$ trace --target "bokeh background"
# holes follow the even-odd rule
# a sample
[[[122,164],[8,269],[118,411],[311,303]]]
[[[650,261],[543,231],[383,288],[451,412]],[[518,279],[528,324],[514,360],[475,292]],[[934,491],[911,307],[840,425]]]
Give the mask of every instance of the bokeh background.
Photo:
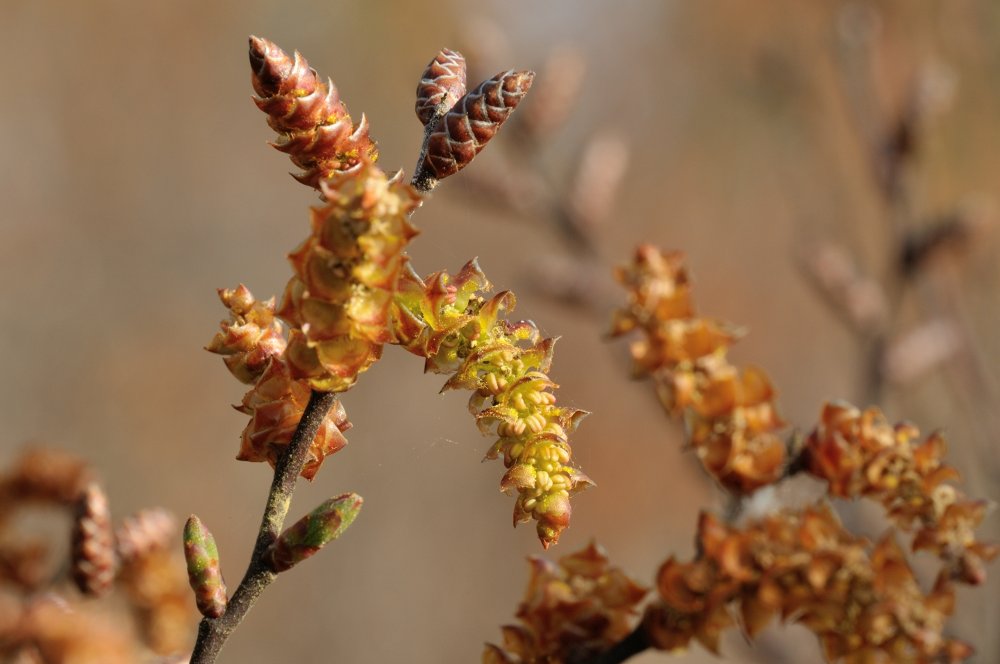
[[[290,273],[284,256],[304,235],[314,194],[287,176],[288,160],[265,145],[272,135],[251,100],[245,38],[252,32],[302,52],[321,73],[332,76],[354,115],[367,114],[385,166],[411,169],[421,140],[412,94],[422,68],[442,45],[460,49],[486,75],[511,67],[544,69],[552,53],[574,49],[585,66],[581,88],[564,124],[542,137],[500,136],[467,171],[442,185],[414,219],[422,230],[410,253],[419,272],[456,268],[475,255],[495,285],[518,292],[518,313],[560,339],[553,371],[563,402],[594,412],[573,438],[576,459],[599,486],[577,497],[573,522],[554,554],[600,540],[617,563],[646,582],[667,555],[689,556],[698,509],[723,503],[682,446],[681,430],[661,413],[648,385],[630,381],[626,345],[601,339],[616,295],[609,274],[641,240],[689,254],[702,311],[744,324],[750,332],[734,355],[772,373],[786,418],[807,430],[825,399],[865,397],[866,347],[809,282],[801,260],[817,242],[837,244],[867,276],[885,277],[897,249],[865,140],[901,114],[919,81],[931,80],[941,107],[923,123],[915,167],[907,174],[910,221],[915,227],[972,199],[979,210],[1000,199],[1000,5],[990,0],[865,2],[591,1],[440,3],[333,1],[160,2],[2,0],[0,9],[3,150],[0,156],[0,422],[0,462],[12,458],[24,442],[38,441],[85,455],[100,470],[117,515],[160,504],[183,516],[196,511],[215,533],[230,584],[239,581],[271,476],[267,466],[233,462],[244,418],[229,407],[243,392],[216,357],[202,351],[223,315],[214,289],[243,282],[261,297],[280,292]],[[366,497],[364,513],[345,538],[273,585],[223,653],[228,662],[471,662],[513,614],[527,576],[525,556],[541,553],[531,527],[510,530],[511,500],[496,492],[502,466],[479,462],[489,442],[478,435],[460,394],[438,395],[441,377],[421,375],[421,361],[389,348],[384,357],[344,399],[352,421],[351,444],[295,495],[293,518],[330,495],[353,489]],[[881,395],[889,415],[947,431],[971,492],[996,499],[1000,246],[987,228],[964,250],[917,277],[900,305],[891,334],[898,337],[931,319],[959,320],[958,349],[915,379],[886,386]],[[571,190],[581,156],[595,138],[610,140],[615,165],[629,159],[609,216],[591,228],[591,254],[566,241],[544,204],[511,206],[488,191],[492,178],[544,172],[543,200]],[[962,594],[953,632],[977,645],[982,663],[1000,659],[1000,591],[991,584]],[[774,629],[754,652],[735,633],[722,648],[730,661],[812,662],[820,659],[813,640],[796,628]],[[697,648],[679,661],[715,661]],[[983,530],[995,539],[999,529],[994,515]]]

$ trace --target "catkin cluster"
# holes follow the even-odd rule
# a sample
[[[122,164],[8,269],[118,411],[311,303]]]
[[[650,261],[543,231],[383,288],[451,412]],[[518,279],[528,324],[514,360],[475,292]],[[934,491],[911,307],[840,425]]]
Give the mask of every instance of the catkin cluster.
[[[691,443],[707,472],[725,488],[736,493],[747,493],[777,480],[783,472],[786,458],[785,444],[775,433],[785,426],[774,404],[775,393],[766,374],[755,368],[738,369],[727,358],[728,347],[742,334],[735,326],[715,320],[697,317],[691,293],[691,280],[680,252],[665,253],[649,245],[641,245],[637,250],[632,263],[616,271],[616,278],[628,291],[628,305],[616,313],[610,335],[616,337],[638,329],[643,335],[631,344],[636,376],[653,378],[662,405],[673,416],[686,416]]]
[[[425,358],[425,370],[452,374],[444,389],[471,389],[470,407],[482,432],[498,437],[486,457],[503,459],[508,470],[500,483],[503,491],[517,491],[513,523],[536,520],[538,536],[546,548],[557,540],[571,519],[569,496],[592,482],[571,464],[568,437],[585,412],[556,406],[555,384],[548,376],[555,339],[543,339],[532,323],[507,321],[501,314],[514,306],[514,295],[506,291],[487,299],[488,282],[473,260],[454,276],[439,271],[422,281],[411,267],[405,248],[418,231],[408,219],[422,202],[415,188],[379,170],[364,119],[354,127],[331,82],[323,85],[298,53],[290,57],[269,41],[251,37],[250,56],[256,100],[280,138],[276,146],[306,171],[298,179],[320,190],[325,204],[312,210],[310,235],[289,257],[294,272],[276,309],[272,302],[256,302],[245,289],[221,292],[232,317],[208,349],[227,356],[227,365],[237,378],[254,385],[239,408],[252,417],[242,441],[240,459],[274,462],[290,440],[311,391],[342,392],[353,386],[359,375],[380,358],[385,344],[398,344]],[[461,54],[444,48],[427,66],[417,87],[416,114],[425,128],[425,142],[415,181],[423,190],[468,165],[512,113],[531,85],[534,73],[506,71],[466,92],[465,62]],[[331,412],[312,446],[302,475],[311,477],[325,457],[342,447],[347,421],[342,409]],[[286,338],[277,319],[289,327]]]
[[[468,262],[455,276],[439,271],[422,280],[410,269],[400,279],[395,318],[397,343],[425,359],[425,370],[451,375],[442,390],[465,389],[473,392],[468,405],[482,433],[498,437],[487,454],[487,459],[501,458],[508,469],[501,481],[501,490],[518,492],[513,515],[514,525],[534,519],[539,539],[545,548],[556,542],[571,518],[570,495],[593,484],[583,473],[570,464],[571,448],[567,438],[587,412],[556,406],[555,383],[548,377],[555,339],[543,338],[532,322],[511,322],[502,316],[514,308],[515,296],[508,290],[486,297],[491,286],[475,261]]]
[[[806,440],[802,459],[805,470],[814,476],[827,481],[830,495],[846,498],[866,497],[879,502],[895,525],[902,530],[914,533],[912,547],[914,551],[927,551],[939,557],[945,565],[944,572],[949,579],[975,585],[983,584],[986,576],[985,563],[997,557],[1000,547],[977,540],[975,531],[986,514],[988,502],[969,498],[947,481],[959,479],[957,471],[942,461],[947,443],[938,431],[918,445],[920,431],[910,423],[890,424],[879,409],[873,407],[862,411],[842,401],[825,405],[817,426]]]
[[[258,301],[244,285],[234,289],[219,289],[220,299],[230,312],[230,318],[221,323],[221,329],[205,349],[223,356],[228,369],[239,381],[253,386],[236,408],[251,418],[243,431],[237,460],[267,462],[274,466],[281,453],[289,444],[310,397],[310,386],[306,381],[294,377],[286,357],[287,342],[284,330],[275,315],[274,300]],[[347,442],[342,433],[351,427],[342,404],[338,401],[324,419],[311,445],[301,475],[311,480],[325,458],[343,448]]]
[[[649,592],[611,564],[605,550],[592,542],[588,547],[563,557],[556,564],[536,556],[530,558],[531,573],[524,598],[516,614],[522,624],[502,626],[503,645],[487,644],[482,657],[483,664],[524,664],[545,662],[552,664],[586,662],[603,652],[628,634],[639,611],[638,606]]]
[[[942,637],[944,625],[954,606],[954,591],[943,573],[928,594],[920,589],[902,551],[889,533],[873,546],[846,531],[828,506],[818,505],[806,509],[781,511],[740,528],[728,527],[707,513],[701,516],[697,537],[698,557],[685,564],[671,557],[659,570],[657,581],[659,600],[647,609],[643,624],[655,647],[667,650],[682,649],[693,639],[717,653],[721,632],[737,622],[751,638],[776,618],[804,625],[818,636],[827,661],[854,662],[959,662],[972,652],[967,644]]]
[[[148,660],[151,652],[163,655],[181,652],[190,643],[195,613],[176,546],[175,520],[164,509],[143,510],[123,519],[115,529],[107,497],[85,462],[68,454],[42,448],[27,449],[6,472],[0,472],[0,662],[70,662],[82,664],[123,664]],[[41,506],[71,511],[72,524],[68,560],[60,561],[52,553],[63,551],[65,547],[23,531],[20,511],[30,506],[33,517]],[[114,611],[93,611],[89,601],[119,591],[118,601],[103,606]],[[135,617],[135,627],[122,612],[123,608]],[[64,582],[69,575],[76,590]]]
[[[350,388],[360,374],[380,357],[383,345],[394,340],[390,319],[397,283],[408,259],[403,249],[418,232],[407,218],[420,202],[416,194],[407,184],[389,178],[371,162],[362,162],[355,171],[322,184],[322,190],[328,204],[312,210],[311,235],[289,256],[295,274],[287,285],[278,314],[292,329],[286,354],[295,376],[307,379],[313,390],[341,392]]]
[[[687,564],[669,558],[658,574],[659,600],[648,609],[642,626],[655,647],[671,650],[684,647],[693,639],[716,652],[721,631],[734,623],[734,610],[743,629],[752,637],[775,616],[804,625],[818,635],[828,661],[861,662],[903,661],[910,662],[960,661],[972,653],[969,645],[943,637],[944,625],[954,606],[954,583],[981,584],[985,579],[985,564],[997,556],[998,547],[977,540],[975,531],[985,514],[986,502],[969,499],[946,481],[957,479],[956,471],[942,462],[945,440],[936,432],[918,445],[919,431],[909,423],[891,425],[877,407],[862,411],[842,401],[825,405],[818,424],[786,464],[785,446],[774,433],[783,426],[773,403],[774,393],[764,373],[750,368],[739,373],[726,359],[726,350],[737,334],[730,326],[695,317],[683,256],[641,245],[631,265],[618,271],[618,279],[628,290],[629,303],[614,319],[613,336],[639,329],[643,334],[631,347],[637,375],[653,377],[663,406],[674,415],[685,414],[690,438],[707,471],[726,488],[740,495],[803,471],[826,482],[828,495],[845,498],[867,497],[881,504],[897,530],[912,534],[912,549],[933,552],[943,563],[932,591],[921,592],[908,560],[889,532],[874,547],[844,529],[828,506],[821,504],[801,510],[787,509],[736,529],[704,514],[699,527],[697,557]]]

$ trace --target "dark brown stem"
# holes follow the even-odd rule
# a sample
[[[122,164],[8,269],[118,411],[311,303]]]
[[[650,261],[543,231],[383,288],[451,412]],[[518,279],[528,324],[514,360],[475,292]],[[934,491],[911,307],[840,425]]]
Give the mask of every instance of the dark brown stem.
[[[426,163],[426,157],[429,139],[434,130],[443,117],[443,114],[433,117],[425,126],[424,137],[413,176],[410,183],[418,191],[425,194],[431,192],[437,185],[440,181],[427,168]]]
[[[650,644],[642,622],[631,633],[608,650],[582,664],[619,664],[648,649]]]
[[[336,393],[313,391],[297,428],[287,448],[278,459],[260,528],[246,573],[229,602],[225,613],[217,619],[204,618],[200,623],[197,640],[190,660],[190,664],[212,664],[233,631],[238,627],[263,591],[274,579],[276,574],[270,570],[264,559],[264,553],[280,532],[288,511],[298,476],[305,462],[308,450],[320,426],[336,399]]]

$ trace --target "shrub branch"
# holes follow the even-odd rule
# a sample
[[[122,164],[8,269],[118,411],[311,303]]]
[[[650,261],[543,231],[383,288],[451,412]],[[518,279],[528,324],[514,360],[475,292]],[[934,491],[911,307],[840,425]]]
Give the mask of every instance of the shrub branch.
[[[313,391],[292,440],[278,459],[261,524],[248,567],[224,614],[216,619],[204,618],[199,625],[198,638],[190,660],[191,664],[212,664],[231,634],[241,623],[260,595],[277,575],[269,569],[264,554],[279,534],[287,515],[298,477],[305,462],[310,445],[324,419],[336,400],[337,393]]]

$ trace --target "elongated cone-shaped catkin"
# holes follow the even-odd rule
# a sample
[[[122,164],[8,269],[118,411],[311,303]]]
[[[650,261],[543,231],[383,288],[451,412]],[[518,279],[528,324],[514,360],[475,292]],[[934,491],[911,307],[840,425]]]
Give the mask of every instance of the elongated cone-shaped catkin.
[[[446,48],[441,50],[427,66],[417,87],[415,111],[422,124],[426,125],[447,113],[466,92],[466,65],[464,57],[458,52]]]
[[[691,445],[708,473],[730,492],[748,493],[778,480],[784,472],[786,457],[785,443],[777,432],[786,425],[777,412],[775,391],[765,373],[752,367],[741,369],[730,362],[727,356],[728,348],[742,334],[734,325],[696,316],[689,276],[682,253],[663,252],[649,244],[637,247],[633,263],[616,271],[616,278],[629,292],[628,305],[615,313],[610,336],[619,336],[638,329],[644,336],[631,345],[636,376],[652,376],[663,407],[674,416],[686,415]]]
[[[470,163],[496,133],[525,95],[532,84],[535,72],[510,70],[496,75],[462,97],[438,124],[436,130],[429,136],[424,165],[438,180],[456,173]]]
[[[297,51],[292,58],[271,41],[251,36],[249,53],[254,91],[260,96],[253,100],[261,110],[268,114],[268,124],[281,136],[274,146],[277,150],[287,153],[294,164],[305,170],[294,177],[304,184],[318,188],[321,182],[337,173],[351,169],[364,159],[372,161],[377,160],[377,149],[368,134],[367,120],[363,115],[358,125],[353,123],[345,105],[341,102],[336,88],[331,81],[323,83],[305,59]]]
[[[356,381],[358,376],[380,357],[383,344],[393,341],[390,317],[398,279],[407,261],[405,247],[418,230],[409,222],[409,214],[418,206],[419,198],[410,186],[388,177],[374,164],[364,161],[356,171],[323,183],[322,188],[329,205],[312,209],[312,234],[289,256],[295,275],[287,285],[278,314],[292,329],[286,356],[294,378],[308,380],[312,390],[344,392]]]
[[[410,268],[400,280],[393,319],[398,343],[426,360],[425,371],[452,374],[441,390],[466,389],[473,392],[468,405],[482,433],[498,437],[485,458],[502,458],[507,471],[499,484],[503,492],[517,493],[513,516],[514,525],[534,519],[538,536],[545,549],[555,542],[569,524],[571,513],[570,496],[593,484],[585,474],[571,465],[571,448],[568,437],[587,412],[556,405],[555,384],[549,377],[555,339],[543,338],[532,322],[508,322],[501,314],[514,308],[515,298],[508,290],[487,298],[482,294],[491,287],[475,260],[468,262],[456,276],[439,271],[422,280]]]
[[[101,596],[110,591],[116,572],[117,560],[115,552],[114,537],[107,498],[102,489],[96,484],[92,483],[86,487],[77,504],[77,510],[72,532],[72,577],[78,588],[85,594],[92,596]]]
[[[187,521],[184,531],[184,550],[190,584],[194,592],[198,608],[203,615],[210,618],[217,618],[225,613],[228,600],[226,587],[221,572],[218,551],[214,537],[197,516],[193,515]]]
[[[359,494],[347,493],[326,501],[282,533],[265,554],[265,558],[274,572],[286,571],[296,564],[313,555],[329,542],[339,537],[353,522],[359,513],[363,502]]]

